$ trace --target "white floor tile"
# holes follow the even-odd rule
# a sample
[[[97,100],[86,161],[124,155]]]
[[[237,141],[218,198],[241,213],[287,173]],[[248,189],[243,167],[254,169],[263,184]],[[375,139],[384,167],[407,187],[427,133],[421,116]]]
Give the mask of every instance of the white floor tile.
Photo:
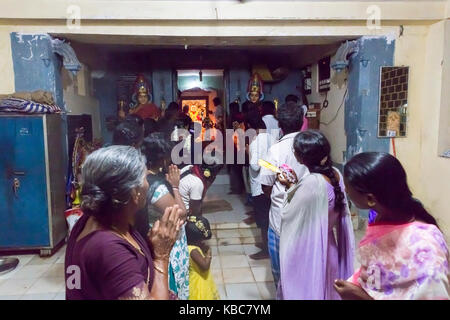
[[[3,282],[0,286],[0,295],[22,295],[26,293],[38,280],[36,279],[8,279]]]
[[[223,239],[218,239],[218,242],[217,242],[219,246],[239,245],[242,243],[242,239],[240,238],[221,238]]]
[[[273,277],[271,269],[266,267],[252,267],[251,269],[254,276],[256,282],[274,282]]]
[[[55,293],[44,293],[40,294],[26,294],[22,296],[21,296],[20,300],[53,300],[56,295]]]
[[[240,245],[222,245],[218,246],[219,253],[221,256],[238,255],[242,255],[244,254],[244,250],[243,246],[239,244]]]
[[[260,300],[261,298],[257,285],[254,283],[243,283],[239,284],[225,284],[228,299],[245,300]]]
[[[58,260],[59,256],[57,255],[53,255],[49,257],[41,257],[38,255],[37,255],[33,257],[27,265],[37,265],[48,264],[52,264],[56,262]]]
[[[211,269],[210,271],[212,274],[214,280],[216,284],[223,284],[223,279],[222,270],[220,269]]]
[[[59,277],[57,278],[42,278],[36,281],[26,293],[26,294],[30,294],[55,293],[60,292],[64,290],[65,290],[65,282],[64,278]]]
[[[0,295],[0,301],[5,300],[21,300],[19,299],[23,296],[19,295]]]
[[[15,269],[7,273],[0,275],[0,280],[6,280],[12,278],[17,272],[31,261],[35,256],[36,255],[17,255],[19,256],[14,256],[17,257],[19,259],[19,263]]]
[[[262,299],[267,300],[275,300],[276,298],[276,290],[275,286],[273,282],[257,282],[256,284],[258,288]]]
[[[56,264],[51,265],[49,269],[44,273],[43,277],[47,277],[58,278],[62,277],[63,279],[65,276],[65,265],[60,263],[56,263]]]
[[[61,292],[57,293],[55,297],[54,296],[54,300],[66,300],[66,295],[65,291],[63,292]]]
[[[250,283],[255,282],[254,279],[253,275],[249,267],[245,268],[237,268],[223,269],[223,276],[224,282],[225,284],[236,283]],[[228,297],[230,297],[230,293],[227,293]]]
[[[249,267],[249,263],[246,256],[242,254],[243,255],[238,255],[220,256],[221,265],[224,270],[230,268],[234,268]]]
[[[250,266],[255,267],[265,267],[270,269],[271,267],[270,259],[266,259],[256,260],[252,259],[249,257],[247,257],[248,261]]]
[[[55,263],[58,264],[64,264],[65,262],[65,255],[63,255],[57,259]]]
[[[216,229],[238,229],[238,223],[218,223],[216,227],[218,228]]]
[[[50,269],[51,265],[43,264],[45,265],[27,265],[23,267],[14,274],[11,278],[12,279],[38,279]]]
[[[247,245],[243,245],[244,251],[246,255],[251,255],[259,252],[262,249],[260,249],[253,244],[245,244]]]
[[[219,255],[218,248],[217,246],[210,246],[211,250],[212,257],[213,256],[217,256]]]
[[[221,300],[226,300],[227,298],[226,289],[225,291],[225,287],[222,283],[222,285],[216,284],[217,289],[219,293]]]
[[[221,269],[220,257],[218,256],[213,256],[211,262],[210,269]]]

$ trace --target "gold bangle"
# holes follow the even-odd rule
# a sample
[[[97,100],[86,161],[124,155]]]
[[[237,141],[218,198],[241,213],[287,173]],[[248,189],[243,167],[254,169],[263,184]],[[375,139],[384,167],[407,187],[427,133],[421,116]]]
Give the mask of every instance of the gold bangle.
[[[156,270],[162,274],[165,275],[168,274],[161,269],[161,268],[156,265],[154,265],[155,270]]]

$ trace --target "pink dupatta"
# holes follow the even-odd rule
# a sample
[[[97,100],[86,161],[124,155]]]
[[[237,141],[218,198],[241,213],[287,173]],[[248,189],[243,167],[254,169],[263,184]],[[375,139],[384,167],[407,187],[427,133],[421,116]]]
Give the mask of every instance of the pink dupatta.
[[[411,223],[401,224],[383,224],[379,223],[369,224],[365,236],[360,242],[358,251],[361,267],[348,281],[360,286],[374,299],[391,299],[395,300],[418,299],[449,299],[450,294],[449,281],[449,252],[443,235],[436,226],[416,221]]]

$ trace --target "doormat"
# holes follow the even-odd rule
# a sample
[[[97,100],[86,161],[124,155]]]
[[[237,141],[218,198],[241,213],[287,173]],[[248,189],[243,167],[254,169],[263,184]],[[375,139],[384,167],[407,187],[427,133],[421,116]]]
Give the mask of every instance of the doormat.
[[[202,208],[202,212],[203,214],[219,212],[226,211],[233,211],[233,209],[230,203],[224,200],[215,200],[211,201],[207,201],[203,203]]]

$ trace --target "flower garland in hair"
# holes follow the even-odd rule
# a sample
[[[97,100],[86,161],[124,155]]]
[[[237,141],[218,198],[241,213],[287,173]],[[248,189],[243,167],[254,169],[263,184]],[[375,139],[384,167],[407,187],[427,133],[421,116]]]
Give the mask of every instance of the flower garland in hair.
[[[204,224],[201,220],[198,220],[196,216],[189,216],[188,219],[190,222],[194,223],[197,228],[201,231],[206,239],[209,235],[209,231],[206,228]]]

